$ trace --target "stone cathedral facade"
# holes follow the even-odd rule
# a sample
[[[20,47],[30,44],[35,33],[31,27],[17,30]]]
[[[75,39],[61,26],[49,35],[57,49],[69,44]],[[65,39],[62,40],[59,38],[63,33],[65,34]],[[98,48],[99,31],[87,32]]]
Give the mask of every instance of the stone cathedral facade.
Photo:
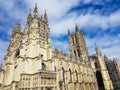
[[[70,54],[64,53],[56,49],[52,49],[51,47],[50,36],[50,29],[48,25],[48,19],[46,11],[44,14],[44,17],[39,17],[37,5],[36,4],[32,15],[31,11],[28,15],[27,20],[27,22],[25,28],[23,32],[21,32],[21,25],[19,22],[18,25],[14,27],[11,38],[10,43],[5,56],[3,63],[0,68],[0,90],[113,90],[113,86],[105,64],[104,59],[100,51],[96,45],[96,57],[89,57],[88,55],[88,51],[86,45],[86,44],[82,30],[79,30],[78,26],[76,25],[74,33],[70,33],[69,29],[68,31],[68,35],[70,50]],[[99,88],[98,81],[96,75],[97,70],[101,72],[101,77],[103,77],[103,83],[102,83],[104,87]],[[94,59],[96,59],[101,67],[99,69],[95,69],[92,63],[93,63]]]

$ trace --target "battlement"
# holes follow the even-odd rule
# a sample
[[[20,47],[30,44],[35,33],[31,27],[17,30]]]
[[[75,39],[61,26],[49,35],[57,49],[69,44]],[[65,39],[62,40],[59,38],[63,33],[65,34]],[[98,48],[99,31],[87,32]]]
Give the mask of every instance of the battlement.
[[[86,61],[84,61],[80,59],[80,57],[73,56],[68,53],[61,51],[57,49],[52,49],[52,59],[53,59],[57,58],[64,61],[69,62],[80,64],[86,65],[85,64],[87,65],[89,63]]]

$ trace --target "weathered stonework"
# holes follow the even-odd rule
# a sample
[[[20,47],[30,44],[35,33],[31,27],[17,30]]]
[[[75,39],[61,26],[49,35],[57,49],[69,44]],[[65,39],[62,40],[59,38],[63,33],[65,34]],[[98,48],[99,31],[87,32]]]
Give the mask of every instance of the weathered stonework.
[[[108,71],[105,61],[104,57],[103,57],[101,52],[97,46],[96,46],[95,50],[96,48],[96,55],[92,57],[89,57],[91,64],[92,67],[95,73],[97,79],[98,85],[99,90],[113,90],[113,85]]]
[[[98,71],[100,71],[103,78],[104,89],[99,89],[100,90],[113,90],[113,86],[104,61],[103,57],[100,52],[98,48],[96,48],[96,58],[89,58],[87,49],[86,44],[82,30],[79,30],[78,26],[76,24],[75,33],[71,34],[69,30],[68,31],[68,36],[70,48],[70,54],[64,53],[56,49],[52,49],[51,47],[50,36],[50,30],[48,24],[48,20],[46,11],[45,10],[44,17],[39,17],[37,5],[35,5],[35,8],[33,14],[33,16],[31,12],[28,14],[26,26],[23,33],[22,31],[21,33],[21,25],[19,21],[18,25],[13,29],[12,35],[9,46],[2,65],[0,69],[0,89],[3,90],[98,90],[98,86],[96,75],[97,68],[96,70],[94,63],[95,62],[99,63],[100,67]],[[96,61],[94,60],[92,59],[96,59]]]

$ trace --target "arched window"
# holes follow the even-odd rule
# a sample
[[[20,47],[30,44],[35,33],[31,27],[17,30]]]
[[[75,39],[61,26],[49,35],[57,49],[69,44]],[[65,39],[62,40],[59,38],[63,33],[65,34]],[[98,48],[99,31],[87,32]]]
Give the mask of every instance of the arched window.
[[[104,81],[102,75],[100,71],[98,71],[97,70],[96,75],[98,86],[98,88],[101,90],[105,90],[105,87],[103,81]]]
[[[46,70],[46,66],[43,62],[42,65],[42,70]]]
[[[79,58],[80,56],[80,52],[78,48],[77,51]]]
[[[18,49],[15,54],[15,57],[18,57],[20,53],[20,50]]]
[[[76,51],[74,51],[74,55],[76,56]]]
[[[95,67],[98,68],[98,65],[96,61],[95,63]]]
[[[73,45],[74,43],[74,37],[72,37]]]
[[[64,80],[64,68],[62,66],[61,73],[61,79]]]
[[[16,84],[15,89],[18,90],[18,86]]]
[[[78,74],[76,70],[75,69],[76,79],[77,81],[78,79]]]
[[[75,35],[75,40],[77,44],[78,42],[77,37]]]
[[[56,66],[54,66],[54,70],[56,71]]]
[[[47,90],[53,90],[51,88],[47,88]]]
[[[70,81],[72,81],[72,74],[71,69],[69,69],[70,77]]]
[[[43,59],[43,54],[41,54],[41,59]]]

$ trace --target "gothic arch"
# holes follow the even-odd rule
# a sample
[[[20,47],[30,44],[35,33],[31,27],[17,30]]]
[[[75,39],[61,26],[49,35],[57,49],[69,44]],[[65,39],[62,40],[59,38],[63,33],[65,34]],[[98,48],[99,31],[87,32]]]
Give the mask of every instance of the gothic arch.
[[[46,64],[42,62],[42,70],[46,70]]]
[[[20,55],[20,51],[21,50],[17,49],[15,54],[15,58],[19,56]]]
[[[55,67],[54,65],[54,70],[57,71],[56,65]]]
[[[100,71],[97,71],[96,74],[97,81],[99,90],[105,90],[105,89],[103,81],[102,75]]]
[[[48,88],[45,90],[52,90],[52,88]]]
[[[70,67],[69,69],[70,77],[70,81],[72,81],[72,73]]]
[[[73,45],[75,43],[74,38],[73,36],[72,39]]]
[[[99,67],[97,62],[93,63],[95,64],[95,68],[99,68]]]
[[[75,71],[76,79],[78,82],[78,74],[76,70]]]

